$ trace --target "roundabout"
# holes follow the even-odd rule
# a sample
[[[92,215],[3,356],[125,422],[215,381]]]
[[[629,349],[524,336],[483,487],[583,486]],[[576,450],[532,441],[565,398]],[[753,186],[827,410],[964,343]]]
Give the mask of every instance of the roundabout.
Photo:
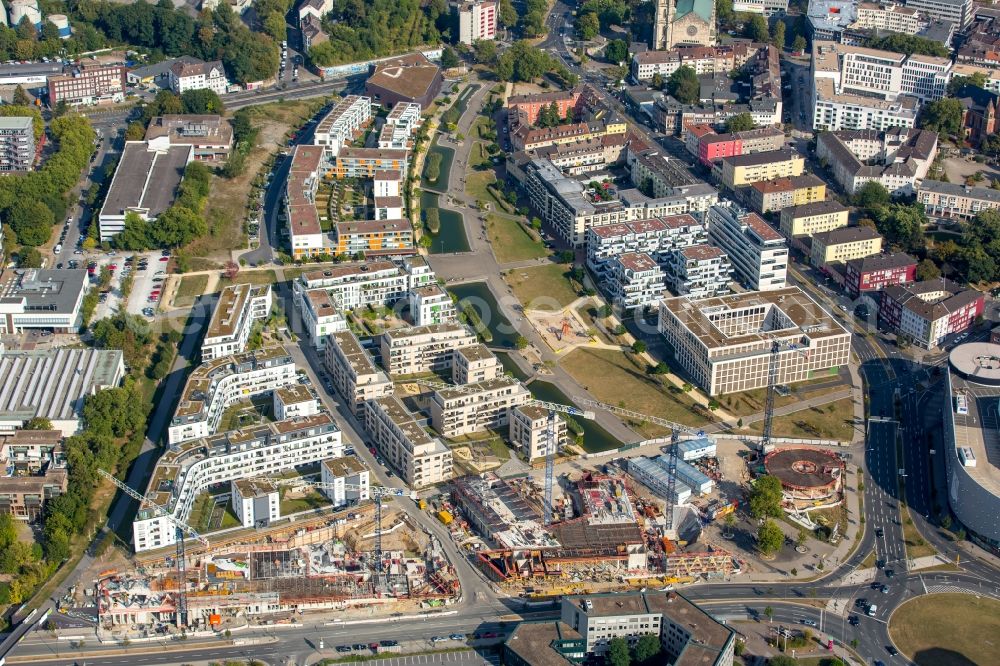
[[[940,593],[920,596],[905,602],[896,609],[889,621],[889,634],[896,647],[920,666],[969,666],[973,664],[996,663],[996,646],[992,639],[1000,635],[1000,600],[959,593]]]

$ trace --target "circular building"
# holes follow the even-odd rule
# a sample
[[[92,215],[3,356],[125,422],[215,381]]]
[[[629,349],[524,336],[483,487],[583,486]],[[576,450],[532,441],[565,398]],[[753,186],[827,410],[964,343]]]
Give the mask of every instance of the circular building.
[[[969,382],[986,386],[1000,386],[1000,345],[984,342],[977,342],[963,344],[955,347],[949,354],[949,362],[953,371]]]
[[[792,503],[796,509],[805,509],[838,504],[841,500],[844,466],[843,461],[833,453],[819,449],[798,447],[775,450],[765,457],[764,464],[767,473],[780,480],[786,500]]]

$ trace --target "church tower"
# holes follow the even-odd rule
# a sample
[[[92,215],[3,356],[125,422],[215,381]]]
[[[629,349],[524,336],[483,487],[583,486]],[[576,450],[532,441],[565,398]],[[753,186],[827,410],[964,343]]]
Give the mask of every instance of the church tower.
[[[658,50],[670,49],[680,45],[691,45],[712,46],[716,44],[717,28],[716,8],[714,0],[655,0],[656,4],[654,24],[653,49]]]
[[[671,19],[674,9],[674,0],[655,0],[655,9],[654,28],[652,50],[664,50],[668,48],[669,36]]]

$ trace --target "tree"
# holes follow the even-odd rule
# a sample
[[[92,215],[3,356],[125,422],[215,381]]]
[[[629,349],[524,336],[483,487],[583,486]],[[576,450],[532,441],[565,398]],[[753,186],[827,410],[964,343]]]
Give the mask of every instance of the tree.
[[[128,141],[140,141],[144,138],[146,129],[145,125],[139,121],[132,121],[127,126],[125,134],[125,139]]]
[[[266,14],[263,21],[263,26],[264,32],[268,34],[275,42],[280,42],[287,39],[287,30],[284,15],[278,11],[273,11]]]
[[[803,547],[807,541],[809,536],[808,531],[800,527],[797,534],[796,543],[797,547]]]
[[[769,621],[773,621],[774,612],[773,608],[770,606],[766,606],[763,611],[765,616],[767,617]]]
[[[744,112],[731,117],[726,122],[726,132],[739,132],[753,130],[756,126],[752,114]]]
[[[18,253],[18,266],[21,268],[42,268],[42,256],[36,247],[22,247]]]
[[[962,129],[963,109],[960,100],[953,98],[935,100],[924,105],[921,112],[919,122],[921,128],[937,132],[943,136],[952,135],[958,135]]]
[[[600,33],[600,23],[597,15],[593,13],[585,13],[577,18],[576,25],[576,31],[579,39],[586,41],[592,40]]]
[[[657,72],[653,75],[651,83],[653,88],[660,90],[664,87],[664,80],[661,74]]]
[[[638,639],[635,646],[632,657],[637,664],[652,664],[661,651],[661,643],[658,636],[654,634],[645,634]]]
[[[42,201],[22,198],[17,200],[8,212],[6,222],[14,232],[19,243],[28,246],[39,246],[47,242],[55,221],[53,213]]]
[[[628,44],[623,40],[617,39],[609,42],[605,49],[605,57],[609,62],[616,63],[620,63],[626,61],[628,57]]]
[[[749,22],[745,26],[745,36],[756,42],[767,43],[770,37],[767,22],[763,15],[759,14],[754,14]]]
[[[793,52],[797,53],[801,53],[805,51],[807,47],[807,42],[805,38],[801,35],[797,35],[793,41],[792,48]]]
[[[777,655],[769,658],[767,662],[768,666],[795,666],[799,663],[796,659],[786,655]]]
[[[522,335],[518,335],[515,340],[515,347],[520,350],[524,349],[528,346],[529,342],[527,338]]]
[[[500,0],[497,17],[500,24],[506,27],[511,27],[515,26],[518,20],[518,16],[516,11],[512,4],[512,0]]]
[[[662,375],[669,374],[670,370],[669,365],[662,361],[652,368],[651,373],[657,375]]]
[[[489,40],[482,39],[474,41],[473,46],[475,61],[481,64],[490,64],[495,61],[497,53],[496,44],[494,40]]]
[[[891,199],[889,192],[882,183],[875,181],[868,181],[854,194],[854,204],[860,208],[871,210],[877,207],[885,206],[889,204]]]
[[[20,106],[30,106],[31,102],[31,99],[26,92],[22,85],[18,84],[13,94],[12,104]]]
[[[43,417],[33,417],[26,422],[22,429],[25,430],[52,430],[53,426],[51,420]]]
[[[757,534],[757,546],[759,551],[766,556],[771,556],[779,551],[784,542],[784,535],[781,529],[774,521],[767,519],[760,527]]]
[[[185,91],[181,96],[181,100],[185,113],[190,114],[211,114],[222,115],[226,112],[223,104],[217,93],[209,89],[196,89]]]
[[[782,50],[785,45],[785,39],[786,27],[784,21],[778,20],[775,24],[771,40],[772,43],[777,49]]]
[[[632,344],[631,349],[633,353],[638,354],[643,354],[647,349],[647,344],[639,339]]]
[[[699,100],[700,94],[700,83],[694,69],[689,66],[685,65],[680,67],[672,73],[668,79],[667,86],[668,93],[680,102],[684,104],[694,104]]]
[[[442,52],[441,61],[441,67],[444,69],[451,69],[459,66],[460,61],[455,51],[449,46],[445,46]]]
[[[611,666],[630,666],[631,660],[627,641],[622,637],[615,637],[610,641],[607,656],[607,663]]]
[[[918,281],[923,281],[936,279],[941,276],[941,271],[932,260],[926,258],[921,260],[916,269],[916,276]]]
[[[949,50],[940,42],[910,34],[900,33],[891,33],[882,37],[875,37],[868,40],[865,45],[871,48],[909,55],[917,54],[940,57],[949,57]]]
[[[947,89],[948,96],[953,96],[961,89],[966,86],[971,86],[981,88],[985,88],[987,83],[985,72],[976,72],[968,76],[954,76],[949,82]]]
[[[756,518],[771,517],[780,517],[782,513],[781,505],[782,497],[782,489],[780,480],[776,477],[769,475],[765,475],[756,479],[751,490],[749,503],[751,515]]]

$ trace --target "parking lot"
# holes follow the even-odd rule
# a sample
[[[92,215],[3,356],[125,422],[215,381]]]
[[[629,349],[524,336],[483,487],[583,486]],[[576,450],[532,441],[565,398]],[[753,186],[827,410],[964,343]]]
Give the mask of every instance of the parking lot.
[[[150,252],[135,255],[133,274],[133,284],[127,308],[128,312],[135,315],[145,315],[148,319],[155,313],[162,295],[162,289],[166,276],[166,267],[170,257],[157,252]]]

